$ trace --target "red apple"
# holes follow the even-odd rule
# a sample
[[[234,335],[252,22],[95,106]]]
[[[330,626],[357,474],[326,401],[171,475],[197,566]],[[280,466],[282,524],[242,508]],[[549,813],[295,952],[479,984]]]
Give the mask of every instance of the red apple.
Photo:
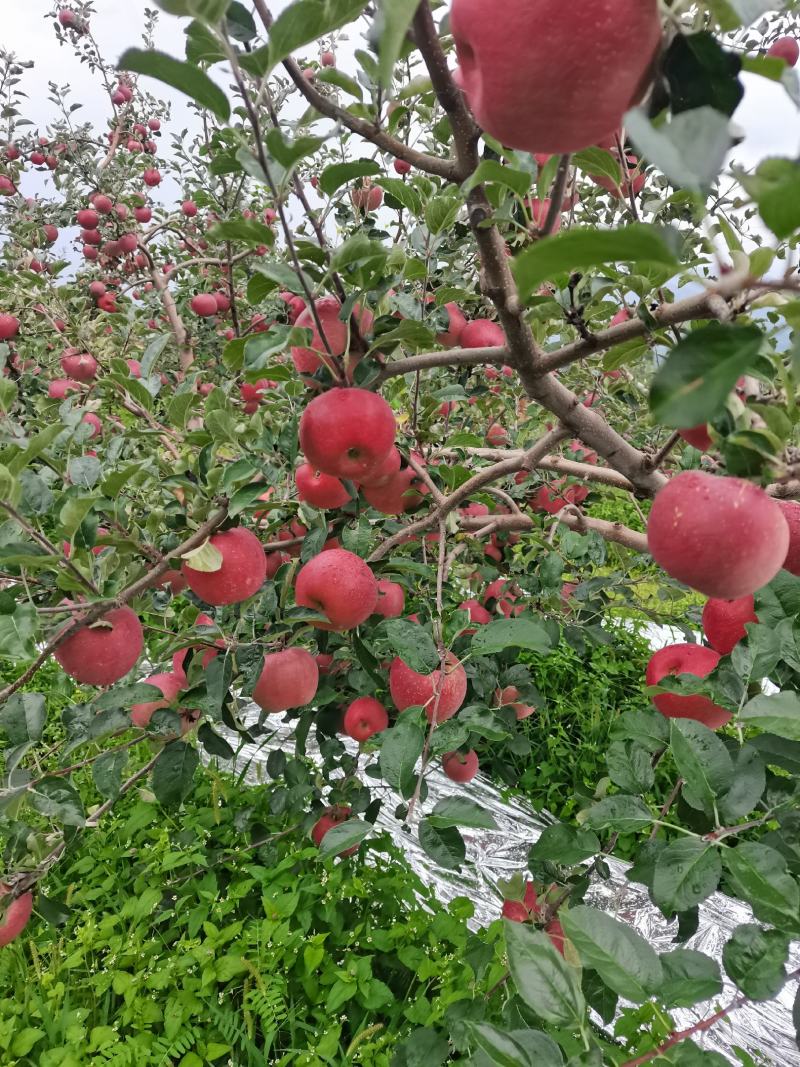
[[[0,314],[0,341],[6,341],[13,338],[17,335],[20,325],[19,321],[15,316],[8,314]]]
[[[94,357],[87,353],[79,353],[74,351],[66,351],[61,357],[60,364],[65,374],[76,381],[81,382],[89,382],[95,378],[98,368],[98,364]]]
[[[412,168],[410,163],[401,159],[395,159],[393,162],[393,167],[396,173],[402,176],[410,172]]]
[[[333,52],[329,50],[321,52],[320,59],[320,64],[324,67],[331,67],[335,66],[335,57]]]
[[[800,503],[789,500],[778,500],[777,502],[787,523],[789,530],[789,547],[782,567],[796,576],[800,576]]]
[[[131,710],[131,719],[134,725],[143,728],[147,726],[155,711],[162,708],[176,708],[179,694],[186,684],[186,676],[182,672],[154,674],[142,681],[147,684],[154,686],[162,692],[162,698],[143,703],[132,705]]]
[[[278,713],[293,708],[305,706],[313,700],[318,688],[319,672],[316,660],[307,650],[297,647],[292,647],[278,652],[270,653],[265,656],[262,670],[253,692],[253,699],[261,708],[269,713]]]
[[[685,471],[675,476],[657,494],[650,513],[647,532],[649,548],[656,562],[675,579],[711,597],[734,599],[753,593],[769,582],[782,566],[789,548],[789,528],[779,505],[761,489],[741,479],[715,476],[699,471]]]
[[[217,314],[218,308],[215,296],[211,293],[201,293],[195,295],[191,300],[190,305],[192,310],[200,317],[211,317]]]
[[[295,591],[297,605],[315,610],[327,617],[329,623],[315,623],[319,628],[333,630],[345,630],[354,628],[364,622],[374,610],[378,597],[377,582],[370,568],[361,558],[350,552],[342,549],[332,549],[320,553],[303,566],[297,576]]]
[[[487,319],[476,319],[467,323],[460,333],[459,340],[459,345],[464,348],[500,347],[506,344],[505,334],[499,324]]]
[[[707,452],[713,447],[713,443],[709,433],[707,424],[702,424],[695,427],[687,429],[683,429],[679,431],[680,436],[689,444],[700,451]]]
[[[758,622],[754,607],[754,597],[749,595],[744,597],[732,600],[710,598],[705,604],[702,615],[702,623],[704,634],[713,648],[722,655],[727,655],[746,635],[745,624]]]
[[[394,618],[403,615],[405,603],[405,595],[403,587],[398,583],[385,579],[377,580],[378,599],[373,612],[386,618]]]
[[[372,507],[384,514],[391,515],[399,515],[418,507],[422,499],[422,494],[416,489],[419,484],[416,473],[410,466],[396,473],[389,481],[377,486],[372,484],[364,485],[362,491],[365,498]]]
[[[462,705],[466,695],[467,685],[466,671],[451,651],[447,656],[444,678],[440,685],[441,671],[437,669],[426,675],[417,673],[398,657],[393,660],[390,668],[389,681],[391,697],[400,712],[411,706],[421,706],[425,708],[428,720],[432,722],[435,714],[437,724],[453,717]],[[436,703],[436,689],[440,686],[438,707]]]
[[[783,37],[776,40],[770,47],[767,52],[767,56],[781,58],[791,67],[796,66],[800,55],[800,45],[796,39],[791,37]]]
[[[295,480],[299,499],[319,508],[339,508],[350,502],[350,494],[338,478],[315,470],[309,463],[303,463],[295,472]]]
[[[326,809],[311,831],[312,839],[318,848],[328,831],[333,827],[347,820],[353,812],[349,806],[336,806]],[[357,845],[338,853],[342,857],[346,857],[355,853],[358,849]]]
[[[82,416],[82,421],[92,427],[92,432],[90,435],[90,439],[97,437],[102,436],[103,427],[101,419],[93,412],[87,412]]]
[[[191,200],[187,200],[182,203],[180,208],[181,212],[185,217],[192,218],[197,215],[197,206],[195,202]]]
[[[646,685],[655,687],[664,677],[688,674],[701,678],[707,677],[716,667],[721,657],[717,651],[695,644],[677,644],[660,649],[651,657],[646,670]],[[715,704],[708,697],[700,695],[682,695],[674,693],[661,693],[653,697],[653,703],[662,714],[669,718],[690,718],[699,721],[711,729],[717,729],[731,720],[731,713]]]
[[[308,405],[301,416],[299,427],[300,445],[309,463],[317,470],[345,479],[365,481],[386,462],[395,440],[395,418],[391,407],[378,394],[355,388],[335,388],[314,398]]]
[[[211,605],[223,605],[237,603],[248,599],[260,589],[266,577],[266,560],[262,544],[252,532],[242,527],[235,527],[211,535],[208,542],[222,554],[222,563],[220,569],[215,571],[203,571],[195,569],[184,559],[182,570],[190,589],[202,600]]]
[[[72,632],[54,651],[54,656],[65,672],[82,684],[108,687],[127,674],[137,661],[143,649],[143,632],[139,619],[129,607],[112,608],[96,622]]]
[[[455,302],[448,302],[443,306],[448,313],[449,322],[447,331],[437,335],[437,342],[444,347],[449,348],[455,347],[459,345],[462,333],[467,324],[467,320]]]
[[[31,916],[33,905],[33,895],[31,891],[27,891],[11,901],[7,906],[3,919],[0,923],[0,947],[3,947],[15,940],[25,929]],[[4,896],[9,892],[4,886]]]
[[[445,776],[454,782],[463,783],[471,781],[478,774],[479,764],[476,752],[471,749],[466,753],[455,751],[446,753],[442,758],[442,766]]]
[[[370,697],[361,697],[351,703],[344,716],[344,732],[350,737],[359,742],[364,742],[374,735],[386,729],[389,723],[389,718],[386,709],[377,699]]]

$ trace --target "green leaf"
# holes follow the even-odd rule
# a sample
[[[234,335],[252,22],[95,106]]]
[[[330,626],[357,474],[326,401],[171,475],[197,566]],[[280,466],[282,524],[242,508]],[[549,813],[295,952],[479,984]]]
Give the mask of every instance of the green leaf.
[[[165,746],[155,763],[152,773],[152,787],[156,798],[163,807],[177,807],[190,792],[194,775],[199,762],[199,756],[196,749],[189,744],[178,740]]]
[[[384,89],[391,90],[395,65],[403,48],[407,33],[419,4],[419,0],[379,0],[374,19],[374,33],[378,43],[378,65],[379,83]]]
[[[786,860],[778,852],[767,846],[756,842],[742,841],[735,847],[724,850],[724,861],[726,879],[732,892],[750,904],[757,919],[764,922],[797,930],[800,923],[800,888],[796,879],[787,870]]]
[[[262,245],[273,246],[275,238],[273,231],[265,224],[255,219],[236,218],[220,222],[212,227],[208,235],[211,241],[216,242],[231,241],[253,246]]]
[[[727,825],[753,812],[766,787],[766,772],[764,763],[756,748],[751,744],[744,744],[739,751],[735,763],[733,783],[727,793],[720,797],[717,805],[720,818]]]
[[[615,231],[578,228],[541,240],[516,257],[511,264],[522,301],[526,301],[542,283],[558,275],[619,262],[654,262],[676,267],[679,238],[675,231],[637,223]]]
[[[84,825],[85,819],[83,804],[79,793],[67,778],[51,776],[42,779],[30,793],[31,805],[42,814],[59,821],[64,825],[79,827]]]
[[[762,730],[793,741],[800,741],[800,697],[796,692],[787,690],[773,695],[759,695],[750,700],[743,708],[739,716],[739,720],[758,727]]]
[[[340,187],[354,181],[358,178],[379,173],[381,169],[376,161],[369,159],[361,159],[353,162],[333,164],[321,172],[319,185],[320,191],[329,196],[333,195]]]
[[[386,782],[404,796],[410,796],[413,792],[416,781],[415,772],[416,765],[423,751],[425,736],[420,726],[410,718],[402,718],[390,730],[383,732],[379,762],[382,775]]]
[[[520,196],[524,196],[530,189],[531,181],[530,174],[504,165],[496,160],[484,160],[462,186],[462,191],[465,195],[478,185],[482,184],[493,183],[504,185]]]
[[[785,964],[788,955],[789,935],[777,930],[764,930],[753,924],[744,924],[737,927],[723,949],[723,964],[727,973],[745,995],[753,1000],[770,1000],[780,991],[786,979]]]
[[[509,967],[518,993],[525,1003],[544,1021],[557,1026],[567,1025],[575,1029],[584,1025],[586,1008],[577,972],[565,961],[544,932],[532,929],[529,925],[505,920],[504,925]]]
[[[646,748],[635,743],[613,742],[606,753],[606,760],[611,780],[620,788],[630,793],[644,793],[653,787],[655,775],[650,754]]]
[[[592,831],[584,829],[576,829],[561,823],[546,828],[532,847],[530,851],[531,858],[538,862],[551,862],[567,866],[580,863],[600,852],[600,843],[597,837]]]
[[[399,1048],[398,1054],[394,1059],[394,1067],[441,1067],[449,1058],[450,1048],[446,1037],[430,1027],[423,1027],[415,1030]]]
[[[693,719],[671,719],[670,743],[674,759],[680,775],[684,780],[682,791],[683,798],[691,807],[712,814],[715,798],[728,790],[733,780],[733,763],[727,748],[717,735],[707,727]]]
[[[206,722],[199,727],[198,734],[198,738],[208,754],[214,756],[227,760],[232,759],[235,754],[234,750],[224,737],[219,734]]]
[[[42,693],[27,692],[14,694],[0,708],[0,729],[5,735],[10,745],[14,746],[41,740],[47,716],[45,698]]]
[[[586,813],[584,824],[594,830],[610,829],[625,833],[634,832],[653,823],[654,817],[643,801],[639,797],[622,795],[607,797],[593,805]]]
[[[676,187],[700,194],[709,190],[720,173],[726,157],[733,144],[728,116],[710,107],[702,107],[673,116],[670,122],[659,127],[650,121],[644,109],[629,111],[625,117],[626,130],[637,149],[650,163],[659,168]]]
[[[440,666],[440,658],[431,636],[423,626],[402,618],[393,618],[385,621],[382,627],[394,652],[413,670],[426,675]]]
[[[301,136],[293,141],[288,141],[277,127],[268,131],[266,138],[269,154],[287,171],[303,158],[314,154],[324,143],[324,138],[312,136]]]
[[[35,645],[34,641],[38,630],[38,621],[35,608],[29,604],[20,604],[15,609],[13,613],[0,615],[0,659],[6,659],[26,661],[32,659],[35,654]]]
[[[127,750],[112,751],[102,754],[92,765],[92,776],[95,786],[100,794],[106,798],[114,797],[118,794],[122,779],[122,774],[128,762],[129,755]]]
[[[425,221],[431,233],[436,234],[449,229],[453,224],[463,204],[461,199],[451,194],[444,194],[432,198],[425,203],[424,212]]]
[[[389,195],[393,197],[416,218],[422,213],[422,204],[419,194],[411,184],[398,178],[379,177],[375,183],[384,189]]]
[[[248,43],[257,36],[257,29],[253,17],[244,5],[237,0],[233,0],[227,7],[225,14],[225,21],[228,34],[234,39],[243,43]]]
[[[419,825],[419,840],[420,844],[429,857],[437,864],[445,869],[458,871],[466,856],[466,848],[465,843],[459,831],[453,826],[441,828],[432,823],[429,818],[424,818]]]
[[[734,114],[744,95],[744,87],[738,76],[741,69],[741,57],[724,49],[714,35],[706,31],[692,34],[676,34],[663,60],[663,67],[670,91],[671,111],[673,115],[707,106],[730,117]]]
[[[542,623],[530,618],[518,617],[519,618],[498,620],[481,627],[473,637],[470,649],[473,656],[491,655],[510,647],[526,648],[543,655],[551,651],[552,645],[551,637],[547,629]]]
[[[649,943],[626,924],[595,908],[580,905],[561,915],[562,925],[567,936],[575,947],[584,965],[596,970],[605,983],[619,995],[635,1003],[641,1003],[657,991],[664,977],[660,959]]]
[[[358,819],[348,819],[343,822],[333,826],[325,833],[319,848],[319,855],[322,859],[339,854],[359,845],[375,828],[370,824]]]
[[[722,980],[718,963],[713,959],[703,953],[692,950],[680,948],[661,955],[661,961],[664,973],[664,980],[659,991],[659,999],[669,1007],[690,1007],[700,1001],[711,1000],[722,992]]]
[[[691,427],[710,421],[724,409],[727,400],[739,378],[749,370],[758,358],[765,337],[757,327],[725,325],[716,322],[692,332],[675,346],[653,380],[650,392],[650,408],[655,419],[664,426],[676,429]]]
[[[493,830],[497,828],[497,823],[492,815],[472,799],[464,796],[450,796],[439,799],[428,817],[431,824],[437,827],[442,828],[453,826],[464,826],[470,828]]]
[[[366,6],[368,0],[296,0],[277,17],[270,31],[269,43],[270,47],[269,59],[271,66],[275,66],[293,52],[356,19]]]
[[[155,50],[144,50],[132,48],[125,51],[118,64],[118,69],[130,71],[155,78],[187,95],[201,106],[209,110],[222,122],[227,122],[230,117],[230,105],[224,93],[204,72],[190,63],[177,60],[170,56]]]
[[[778,158],[764,160],[752,175],[737,172],[737,176],[750,194],[756,200],[762,219],[777,237],[784,239],[792,236],[800,225],[800,164],[794,160]]]
[[[561,1067],[564,1061],[561,1051],[552,1038],[542,1032],[533,1030],[503,1031],[491,1025],[474,1023],[467,1021],[470,1033],[476,1045],[490,1057],[492,1063],[498,1067]]]
[[[667,914],[685,911],[706,899],[717,889],[722,872],[722,862],[718,848],[696,838],[682,837],[665,846],[660,852],[656,861],[652,887],[652,893],[655,903]]]
[[[187,38],[185,49],[186,60],[193,65],[204,64],[212,65],[223,61],[226,57],[221,45],[214,33],[201,21],[195,20],[184,30]]]

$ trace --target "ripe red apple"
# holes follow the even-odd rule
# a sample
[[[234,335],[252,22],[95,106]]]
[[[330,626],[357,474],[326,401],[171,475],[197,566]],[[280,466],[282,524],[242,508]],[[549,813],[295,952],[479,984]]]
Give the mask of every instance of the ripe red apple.
[[[79,226],[88,231],[95,230],[99,223],[99,215],[97,211],[92,209],[81,209],[76,214],[76,220]]]
[[[779,505],[761,489],[741,479],[715,476],[699,471],[685,471],[672,478],[657,494],[650,513],[647,531],[649,549],[656,562],[672,577],[708,596],[726,599],[735,599],[753,593],[769,582],[783,565],[789,546],[789,528]]]
[[[96,622],[72,632],[54,651],[54,657],[67,674],[83,684],[108,687],[127,674],[137,661],[143,649],[143,632],[138,616],[128,607],[112,608]]]
[[[393,163],[393,167],[396,173],[402,176],[410,172],[412,168],[410,163],[401,159],[395,159]]]
[[[462,705],[466,695],[467,679],[465,670],[454,654],[448,653],[437,709],[435,697],[440,681],[441,671],[437,669],[426,675],[417,673],[398,657],[394,659],[390,668],[389,683],[392,699],[400,712],[411,706],[423,706],[431,723],[435,712],[437,724],[453,717]]]
[[[174,652],[172,659],[173,673],[185,676],[185,663],[188,655],[192,650],[203,649],[201,664],[204,669],[219,654],[219,650],[224,650],[228,647],[224,638],[220,638],[215,641],[215,648],[202,645],[192,645]],[[208,614],[200,613],[195,620],[194,627],[215,626],[214,621]],[[180,572],[167,572],[167,574],[176,574],[182,579]],[[173,595],[180,591],[173,585]],[[163,578],[159,583],[160,587],[163,583]]]
[[[448,313],[448,330],[437,335],[437,342],[444,347],[451,348],[459,345],[462,333],[467,324],[467,320],[455,302],[448,302],[443,306]]]
[[[90,439],[97,437],[102,436],[103,426],[101,419],[93,412],[87,412],[82,416],[82,421],[92,427],[92,432],[90,435]]]
[[[402,459],[398,450],[394,445],[380,466],[362,475],[360,479],[361,484],[370,488],[376,488],[384,486],[392,482],[400,470]]]
[[[626,154],[629,178],[627,180],[624,166],[620,163],[621,179],[620,184],[616,184],[610,176],[589,174],[590,178],[595,184],[609,192],[615,198],[622,199],[631,195],[638,196],[642,191],[646,183],[646,175],[636,169],[640,166],[637,157],[631,154]],[[613,154],[618,161],[619,153],[614,150]]]
[[[52,243],[56,241],[58,237],[58,231],[56,227],[50,224],[46,224],[43,228],[43,232],[45,239],[48,243]]]
[[[378,186],[371,186],[369,187],[356,187],[351,190],[351,199],[356,211],[364,213],[374,211],[380,207],[383,201],[383,189]]]
[[[293,346],[291,350],[292,360],[299,374],[313,374],[323,365],[329,351],[332,356],[342,356],[347,348],[349,332],[348,324],[340,319],[341,304],[337,298],[328,296],[314,302],[314,307],[325,337],[324,343],[316,324],[313,311],[304,305],[294,322],[299,328],[311,329],[311,340],[309,347]],[[361,334],[369,334],[372,330],[374,315],[367,309],[357,305],[352,309]],[[298,308],[298,304],[290,304],[290,313]]]
[[[5,175],[0,175],[0,195],[9,196],[14,194],[15,188],[13,181]]]
[[[783,37],[776,40],[770,47],[767,52],[767,56],[783,59],[788,65],[792,67],[796,66],[800,55],[800,45],[796,39],[791,37]]]
[[[500,448],[508,445],[510,440],[508,433],[503,426],[494,421],[489,427],[486,432],[485,438],[487,443],[490,447]]]
[[[144,171],[143,178],[144,183],[149,187],[154,187],[160,184],[161,180],[160,172],[156,168],[151,168]]]
[[[707,677],[716,667],[721,657],[717,651],[695,644],[677,644],[660,649],[651,657],[646,670],[646,685],[655,687],[664,677],[688,674],[701,678]],[[731,713],[715,704],[707,697],[700,695],[681,695],[673,693],[661,693],[653,697],[653,703],[662,714],[669,718],[690,718],[699,721],[711,729],[717,729],[731,720]]]
[[[176,707],[179,694],[186,684],[186,676],[181,672],[172,672],[153,675],[143,680],[146,684],[154,686],[162,692],[162,698],[142,703],[136,704],[131,707],[131,719],[134,725],[144,728],[148,725],[155,711],[162,708]]]
[[[321,52],[320,59],[320,64],[324,67],[331,67],[335,66],[335,57],[333,52],[329,50]]]
[[[707,424],[702,424],[695,427],[687,429],[683,429],[679,431],[680,436],[689,444],[700,451],[707,452],[713,447],[713,443],[709,433]]]
[[[98,368],[98,364],[95,358],[88,353],[80,353],[68,350],[61,357],[60,364],[65,374],[76,381],[81,382],[89,382],[95,378]]]
[[[800,504],[790,500],[778,500],[777,502],[787,523],[789,530],[789,547],[782,567],[794,575],[800,576]]]
[[[471,749],[466,753],[456,751],[448,752],[442,756],[442,766],[445,776],[454,782],[463,783],[471,781],[478,774],[479,764],[476,752]]]
[[[6,341],[16,336],[18,332],[20,323],[18,319],[14,316],[9,314],[0,314],[0,341]]]
[[[27,891],[11,901],[7,907],[2,921],[0,925],[0,947],[3,947],[15,940],[24,930],[28,923],[32,912],[33,904],[33,895],[31,891]],[[5,886],[3,895],[7,895],[8,890]]]
[[[754,607],[754,597],[750,595],[732,600],[710,598],[705,604],[702,615],[702,623],[704,634],[713,648],[722,655],[727,655],[746,636],[745,623],[758,622]]]
[[[262,670],[253,692],[253,701],[269,713],[277,713],[309,704],[316,694],[319,680],[319,672],[316,660],[307,650],[295,646],[265,656]]]
[[[371,506],[384,514],[391,515],[399,515],[412,510],[419,506],[422,496],[418,489],[419,483],[416,473],[410,466],[396,473],[390,480],[378,486],[371,484],[363,485],[362,490],[364,497]]]
[[[468,611],[471,622],[483,625],[492,621],[492,617],[488,611],[475,599],[469,599],[462,602],[459,606],[459,610]]]
[[[78,391],[80,387],[78,383],[69,379],[53,379],[48,386],[48,397],[56,399],[63,399],[71,392]]]
[[[389,718],[386,709],[377,699],[370,697],[362,697],[353,701],[348,708],[344,717],[344,731],[348,736],[361,743],[388,728]]]
[[[503,0],[500,4],[488,5],[482,0],[453,0],[450,20],[459,62],[456,81],[463,90],[480,126],[504,145],[536,153],[568,153],[586,148],[618,129],[626,111],[640,102],[648,86],[663,34],[657,0],[617,0],[598,4],[595,0],[575,0],[566,19],[561,0]]]
[[[62,27],[67,28],[74,26],[78,20],[75,12],[68,8],[63,8],[58,11],[57,17],[58,21]]]
[[[91,202],[96,212],[102,215],[110,214],[113,209],[113,202],[107,195],[98,193],[91,198]]]
[[[299,423],[300,446],[308,461],[315,469],[342,478],[364,482],[386,462],[395,440],[395,417],[391,408],[379,394],[356,388],[335,388],[314,398],[304,410]]]
[[[506,900],[503,905],[502,912],[503,917],[515,922],[528,922],[542,917],[543,908],[538,900],[538,896],[532,883],[526,882],[525,891],[523,900]],[[545,931],[553,945],[562,956],[565,954],[565,936],[561,922],[557,918],[549,921],[545,927]]]
[[[332,549],[320,553],[303,566],[297,576],[295,591],[297,605],[315,610],[328,618],[328,623],[314,623],[318,628],[331,630],[345,630],[354,628],[364,622],[374,610],[378,597],[377,582],[369,566],[359,557],[345,549]]]
[[[313,827],[311,833],[312,839],[318,848],[328,831],[333,827],[345,821],[350,817],[352,810],[349,806],[335,806],[327,809]],[[346,857],[355,853],[358,849],[357,845],[338,853],[342,857]]]
[[[214,294],[208,293],[195,294],[190,303],[191,308],[198,316],[205,317],[211,317],[217,314],[218,309],[216,300]]]
[[[209,543],[222,554],[222,563],[220,569],[215,571],[203,571],[195,569],[185,559],[182,564],[182,572],[191,590],[202,600],[215,606],[237,603],[248,599],[260,589],[266,577],[266,560],[262,544],[252,532],[241,526],[211,534]]]
[[[140,206],[135,208],[134,209],[134,218],[140,223],[145,224],[150,222],[152,217],[152,212],[150,206]]]
[[[299,499],[319,508],[339,508],[350,502],[350,494],[338,478],[315,470],[309,463],[303,463],[295,472],[295,480]]]
[[[147,124],[148,128],[152,131],[156,132],[160,130],[161,126],[160,120],[156,118],[149,118]]]
[[[191,200],[182,202],[180,210],[185,217],[192,218],[197,215],[197,206],[195,202]]]
[[[630,320],[631,316],[627,307],[623,307],[613,316],[609,324],[609,327],[615,327],[625,322]]]
[[[467,323],[460,333],[458,345],[465,348],[501,347],[506,344],[505,334],[499,324],[487,319],[476,319]]]
[[[378,599],[373,612],[387,618],[394,618],[403,615],[405,603],[405,595],[403,587],[398,583],[384,579],[377,581]]]

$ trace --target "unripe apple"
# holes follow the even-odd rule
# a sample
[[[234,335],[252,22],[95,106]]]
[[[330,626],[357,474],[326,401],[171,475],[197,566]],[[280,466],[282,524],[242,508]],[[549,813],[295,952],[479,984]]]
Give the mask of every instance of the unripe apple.
[[[7,907],[0,928],[0,947],[3,947],[15,940],[24,930],[28,923],[32,912],[33,902],[33,893],[29,890],[11,901]]]
[[[789,531],[789,547],[782,567],[796,576],[800,576],[800,504],[790,500],[778,500],[777,502],[787,523]]]
[[[374,735],[383,731],[388,727],[389,719],[386,709],[377,699],[370,697],[361,697],[351,703],[344,716],[344,732],[353,739],[361,743],[367,740]]]
[[[162,698],[131,706],[131,720],[134,725],[143,728],[147,726],[156,710],[169,707],[175,708],[179,694],[186,684],[186,676],[181,672],[172,672],[153,675],[143,680],[145,684],[152,685],[161,691]]]
[[[692,446],[702,452],[709,452],[713,446],[713,443],[709,433],[707,424],[702,424],[695,427],[687,429],[683,429],[679,431],[680,437]]]
[[[385,463],[394,444],[396,430],[394,413],[384,399],[375,393],[355,388],[335,388],[314,398],[304,410],[299,423],[300,446],[310,464],[316,469],[337,477],[364,482]]]
[[[54,650],[54,657],[66,673],[82,684],[97,686],[109,686],[125,676],[137,661],[143,649],[143,632],[139,619],[128,606],[110,609],[97,621],[74,631]]]
[[[194,296],[190,303],[191,308],[198,316],[205,317],[211,317],[217,315],[217,303],[214,294],[208,293],[199,293]]]
[[[350,552],[342,549],[333,549],[320,553],[303,566],[297,576],[295,591],[298,606],[307,607],[327,617],[328,623],[314,623],[318,628],[332,630],[345,630],[354,628],[364,622],[374,610],[378,597],[377,582],[370,568],[361,558]]]
[[[350,502],[350,495],[340,480],[333,476],[317,471],[308,463],[303,463],[295,472],[295,480],[299,499],[319,508],[339,508]]]
[[[205,571],[196,569],[185,559],[182,564],[182,571],[191,590],[202,600],[215,606],[238,603],[248,599],[260,589],[266,577],[266,560],[262,544],[252,532],[242,527],[233,528],[212,534],[208,543],[222,555],[221,567],[215,571]]]
[[[454,782],[463,783],[471,781],[478,774],[479,764],[476,752],[471,749],[466,753],[456,751],[448,752],[442,756],[442,766],[445,776]]]
[[[451,651],[447,656],[443,680],[439,668],[428,674],[419,674],[398,657],[391,664],[389,676],[390,693],[397,708],[401,712],[412,706],[424,706],[429,722],[433,722],[435,713],[437,724],[449,719],[461,708],[466,695],[467,685],[466,671]],[[437,687],[440,693],[437,707],[436,698]]]
[[[500,347],[506,344],[505,334],[500,326],[491,320],[483,319],[475,319],[465,325],[460,334],[458,343],[460,347],[467,348]]]
[[[95,358],[87,353],[64,352],[60,361],[64,373],[76,381],[85,382],[93,380],[97,374],[98,364]]]
[[[768,56],[782,59],[791,67],[796,66],[800,55],[800,45],[796,39],[791,37],[783,37],[776,40],[770,47],[767,52]]]
[[[297,647],[292,647],[279,652],[270,653],[265,656],[262,670],[253,692],[253,701],[269,713],[279,713],[292,708],[305,706],[313,700],[318,688],[319,672],[315,658],[307,650]]]
[[[328,831],[333,827],[347,820],[353,811],[349,806],[335,806],[327,809],[313,827],[311,833],[312,840],[319,847]],[[338,853],[342,857],[346,857],[355,853],[358,849],[357,845]]]
[[[102,420],[93,412],[86,412],[82,418],[82,422],[92,426],[92,432],[90,435],[90,439],[102,436],[103,428]]]
[[[388,619],[398,617],[403,614],[405,603],[405,595],[403,587],[398,583],[384,579],[377,581],[378,599],[373,612]]]
[[[758,622],[754,607],[754,597],[749,595],[733,600],[710,598],[705,604],[702,615],[702,624],[704,633],[711,646],[722,655],[728,655],[732,650],[746,635],[745,624]]]
[[[437,335],[437,342],[444,347],[449,348],[459,346],[462,333],[467,324],[467,320],[455,302],[448,302],[443,306],[448,313],[449,322],[447,331]]]
[[[710,597],[734,599],[753,593],[769,582],[783,565],[789,546],[789,529],[781,507],[759,487],[738,478],[719,477],[698,471],[685,471],[673,477],[657,494],[648,521],[648,545],[655,560],[672,577]]]
[[[665,677],[689,674],[703,679],[711,674],[721,659],[719,652],[696,644],[677,644],[660,649],[651,657],[646,670],[646,685],[655,687]],[[674,693],[662,693],[653,696],[653,703],[662,714],[669,718],[689,718],[697,720],[711,729],[717,729],[731,720],[731,713],[715,704],[708,697],[701,695],[682,695]]]
[[[566,153],[588,148],[620,127],[624,113],[640,102],[649,84],[662,36],[657,0],[616,0],[612,3],[593,0],[574,0],[566,19],[561,0],[504,0],[488,6],[483,0],[452,0],[451,25],[459,62],[456,81],[463,90],[479,125],[502,144],[534,153]]]
[[[8,314],[0,314],[0,341],[6,341],[13,338],[17,335],[20,325],[19,321],[15,316]]]

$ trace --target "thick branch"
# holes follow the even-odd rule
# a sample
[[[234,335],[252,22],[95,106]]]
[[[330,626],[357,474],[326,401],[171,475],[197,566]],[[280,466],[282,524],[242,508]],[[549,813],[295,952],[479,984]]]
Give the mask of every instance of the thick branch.
[[[507,365],[509,354],[507,347],[487,347],[483,348],[466,349],[456,348],[440,352],[424,353],[409,358],[396,360],[388,363],[382,371],[378,380],[382,382],[393,377],[439,367],[490,365]]]

